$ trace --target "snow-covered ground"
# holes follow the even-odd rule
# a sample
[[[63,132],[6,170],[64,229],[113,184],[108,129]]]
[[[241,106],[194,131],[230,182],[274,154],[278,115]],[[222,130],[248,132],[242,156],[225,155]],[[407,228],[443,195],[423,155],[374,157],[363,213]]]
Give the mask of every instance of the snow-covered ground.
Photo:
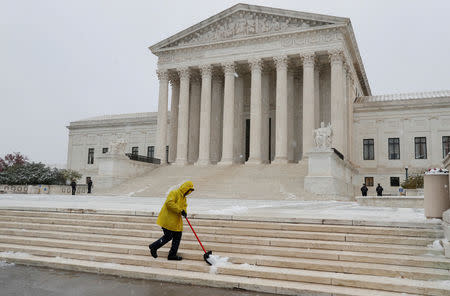
[[[195,191],[188,199],[188,214],[205,214],[209,215],[246,216],[294,218],[362,220],[379,221],[410,222],[422,222],[426,220],[423,209],[378,207],[362,206],[354,202],[320,201],[276,200],[253,200],[231,199],[195,199]],[[105,210],[121,210],[138,211],[159,212],[165,198],[151,197],[111,196],[53,195],[10,194],[0,194],[0,208],[32,207],[45,208],[59,208]]]

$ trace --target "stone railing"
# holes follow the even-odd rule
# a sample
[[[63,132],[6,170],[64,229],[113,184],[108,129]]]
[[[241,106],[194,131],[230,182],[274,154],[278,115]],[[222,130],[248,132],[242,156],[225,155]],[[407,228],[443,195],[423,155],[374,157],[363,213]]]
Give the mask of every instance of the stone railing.
[[[0,193],[9,194],[41,194],[62,195],[70,195],[72,192],[71,186],[65,185],[45,185],[39,184],[41,185],[0,185]],[[76,194],[87,194],[87,185],[81,184],[76,186]]]
[[[363,206],[386,207],[410,208],[424,208],[424,195],[420,196],[363,196],[356,196],[357,203]]]

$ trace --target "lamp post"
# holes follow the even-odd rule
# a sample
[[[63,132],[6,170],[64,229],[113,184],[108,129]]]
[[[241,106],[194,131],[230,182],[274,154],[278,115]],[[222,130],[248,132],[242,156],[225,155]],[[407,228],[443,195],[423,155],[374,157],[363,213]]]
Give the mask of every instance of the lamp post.
[[[406,180],[408,180],[408,166],[406,166],[405,169]]]

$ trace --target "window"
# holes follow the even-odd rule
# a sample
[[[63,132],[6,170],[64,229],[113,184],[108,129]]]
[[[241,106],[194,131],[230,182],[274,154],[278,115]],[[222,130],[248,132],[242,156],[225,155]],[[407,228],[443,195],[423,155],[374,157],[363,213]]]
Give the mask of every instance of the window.
[[[167,144],[166,149],[166,162],[169,163],[169,147]]]
[[[389,159],[391,160],[396,159],[400,159],[400,143],[399,138],[389,138],[388,141],[388,149]]]
[[[102,148],[102,153],[104,154],[108,152],[108,148]]]
[[[89,148],[88,151],[88,164],[94,164],[94,148]]]
[[[400,185],[400,178],[398,177],[390,177],[390,186],[395,187],[401,186]]]
[[[363,183],[365,183],[367,187],[373,187],[374,185],[374,181],[373,177],[365,177],[365,182]]]
[[[138,147],[132,147],[132,154],[134,155],[138,155]]]
[[[443,158],[445,158],[446,157],[449,152],[450,154],[450,136],[443,136],[442,138],[442,142]]]
[[[374,160],[374,140],[372,139],[364,139],[363,142],[363,159],[366,160]]]
[[[415,158],[418,159],[427,159],[427,158],[426,137],[415,137]]]
[[[155,146],[148,146],[147,153],[147,157],[154,158]]]

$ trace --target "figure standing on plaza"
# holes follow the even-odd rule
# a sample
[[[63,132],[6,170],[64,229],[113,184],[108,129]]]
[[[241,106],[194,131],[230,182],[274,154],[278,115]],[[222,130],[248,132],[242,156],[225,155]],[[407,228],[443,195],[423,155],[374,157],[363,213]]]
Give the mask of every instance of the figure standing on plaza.
[[[177,255],[178,248],[181,240],[183,228],[183,223],[182,218],[187,216],[186,209],[187,211],[187,205],[186,198],[190,193],[194,191],[194,186],[191,181],[187,181],[178,188],[170,191],[157,219],[157,224],[162,227],[164,235],[159,239],[149,245],[149,247],[152,257],[157,258],[157,250],[163,246],[172,239],[172,245],[168,255],[168,260],[182,260],[182,257]]]
[[[76,191],[76,187],[77,185],[75,181],[76,180],[72,180],[72,181],[70,185],[72,189],[72,195],[75,195]]]
[[[362,194],[362,196],[367,196],[368,189],[365,183],[363,183],[363,185],[360,190],[361,190]]]
[[[88,192],[86,193],[90,194],[93,186],[93,183],[90,177],[89,177],[87,182]]]
[[[379,182],[378,185],[376,189],[377,195],[378,196],[382,196],[383,188],[380,184]]]

